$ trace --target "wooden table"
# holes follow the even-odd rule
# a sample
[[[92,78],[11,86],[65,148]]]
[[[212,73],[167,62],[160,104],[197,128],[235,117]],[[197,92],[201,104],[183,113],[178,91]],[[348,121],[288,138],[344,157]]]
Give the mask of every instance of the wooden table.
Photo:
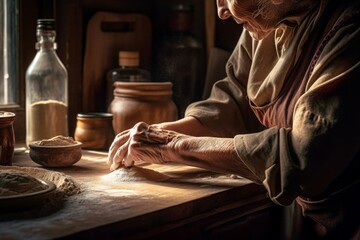
[[[79,194],[69,197],[62,208],[54,213],[39,218],[21,219],[0,222],[0,239],[52,239],[56,238],[77,239],[149,239],[153,238],[160,239],[209,239],[221,236],[223,240],[228,236],[240,235],[244,239],[257,239],[262,237],[277,236],[279,229],[279,210],[267,197],[264,188],[245,179],[213,173],[202,169],[174,164],[159,165],[153,164],[141,164],[137,167],[150,169],[169,176],[170,179],[162,182],[150,181],[111,182],[102,180],[110,172],[106,163],[106,152],[83,151],[82,159],[72,167],[52,169],[50,170],[62,172],[70,176],[83,187],[83,191]],[[13,165],[41,167],[30,160],[27,152],[14,156]]]

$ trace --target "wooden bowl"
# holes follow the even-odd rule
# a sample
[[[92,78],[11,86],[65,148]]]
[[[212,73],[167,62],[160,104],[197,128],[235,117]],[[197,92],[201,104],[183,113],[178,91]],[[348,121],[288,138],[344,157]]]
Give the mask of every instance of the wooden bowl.
[[[75,141],[75,144],[60,146],[47,146],[39,145],[39,141],[29,144],[30,151],[29,152],[30,158],[36,163],[46,167],[66,167],[71,166],[76,163],[81,159],[82,155],[81,147],[83,143]]]

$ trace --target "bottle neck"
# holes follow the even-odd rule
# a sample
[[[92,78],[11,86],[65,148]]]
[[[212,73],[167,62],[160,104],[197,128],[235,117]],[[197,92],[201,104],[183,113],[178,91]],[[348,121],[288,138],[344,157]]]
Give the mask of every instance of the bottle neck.
[[[56,35],[56,31],[54,30],[48,30],[38,29],[36,34],[37,38],[37,42],[35,46],[36,49],[39,50],[56,50],[57,46],[56,42],[55,41]]]
[[[192,31],[193,27],[193,15],[192,8],[189,6],[181,4],[173,6],[173,10],[169,12],[167,24],[168,31],[173,32],[179,32],[188,33]]]

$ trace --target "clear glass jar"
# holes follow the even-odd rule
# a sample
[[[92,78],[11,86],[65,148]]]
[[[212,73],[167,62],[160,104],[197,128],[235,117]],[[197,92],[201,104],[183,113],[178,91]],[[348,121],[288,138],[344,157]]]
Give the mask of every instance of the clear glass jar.
[[[54,19],[38,19],[36,32],[37,40],[36,46],[37,52],[33,60],[26,71],[26,141],[27,145],[32,142],[53,137],[59,135],[68,136],[68,76],[67,71],[63,64],[57,55],[55,39],[56,35]]]

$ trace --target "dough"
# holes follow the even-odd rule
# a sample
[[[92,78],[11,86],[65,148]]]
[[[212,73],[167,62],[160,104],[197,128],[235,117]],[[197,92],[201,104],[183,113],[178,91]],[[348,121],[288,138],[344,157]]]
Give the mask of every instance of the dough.
[[[48,186],[42,183],[42,182],[35,178],[23,172],[13,171],[14,170],[9,170],[7,171],[1,171],[0,174],[0,196],[8,196],[22,194],[31,193],[40,191],[44,190],[48,188]]]

